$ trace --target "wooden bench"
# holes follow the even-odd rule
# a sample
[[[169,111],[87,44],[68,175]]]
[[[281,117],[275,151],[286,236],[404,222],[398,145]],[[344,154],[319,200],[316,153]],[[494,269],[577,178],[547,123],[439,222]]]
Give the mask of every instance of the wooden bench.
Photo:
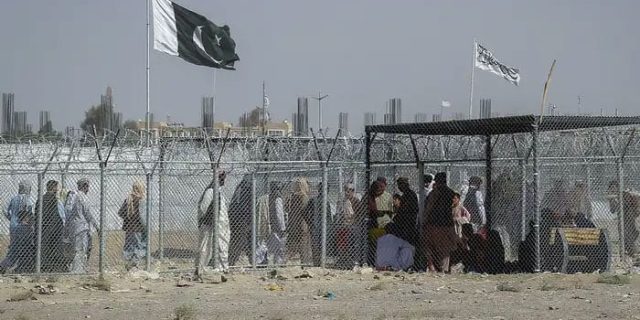
[[[605,229],[591,228],[552,228],[549,236],[547,246],[543,246],[541,257],[543,270],[565,273],[577,273],[575,272],[590,273],[600,269],[601,272],[609,270],[611,261],[611,249],[608,234]]]

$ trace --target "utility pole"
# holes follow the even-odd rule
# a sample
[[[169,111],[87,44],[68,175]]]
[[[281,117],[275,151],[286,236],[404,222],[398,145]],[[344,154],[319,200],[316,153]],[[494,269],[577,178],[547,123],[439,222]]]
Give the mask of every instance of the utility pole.
[[[322,96],[320,91],[319,90],[318,97],[312,97],[312,98],[317,100],[318,102],[318,128],[319,132],[322,132],[322,116],[321,101],[329,96],[327,95]]]
[[[577,96],[578,108],[578,115],[582,114],[581,113],[581,96],[579,95]]]
[[[265,83],[263,80],[262,87],[262,135],[265,136],[266,136],[266,98],[265,100],[266,94],[266,88]]]

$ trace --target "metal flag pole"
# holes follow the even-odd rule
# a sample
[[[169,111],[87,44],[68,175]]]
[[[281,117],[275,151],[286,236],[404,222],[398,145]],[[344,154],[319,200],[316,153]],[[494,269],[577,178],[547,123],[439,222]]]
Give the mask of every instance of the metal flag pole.
[[[473,105],[474,85],[475,66],[476,62],[477,48],[477,43],[475,37],[474,39],[474,47],[473,56],[472,71],[471,75],[470,94],[469,115],[469,119],[472,119]]]
[[[146,35],[147,39],[146,44],[146,113],[145,120],[146,138],[146,145],[149,146],[150,144],[150,90],[150,0],[146,0],[146,14],[147,18],[146,31]]]
[[[217,94],[216,88],[217,76],[217,69],[214,68],[213,73],[213,99],[211,121],[211,128],[212,132],[214,128],[215,119]]]

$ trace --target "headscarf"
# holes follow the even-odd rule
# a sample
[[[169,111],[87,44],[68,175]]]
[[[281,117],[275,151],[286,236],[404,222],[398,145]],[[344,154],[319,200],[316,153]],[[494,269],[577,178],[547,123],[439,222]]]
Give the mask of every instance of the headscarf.
[[[140,181],[135,181],[132,186],[132,189],[128,197],[127,204],[127,213],[129,217],[135,213],[135,204],[140,202],[145,196],[145,188],[144,184]]]
[[[384,183],[378,180],[372,183],[370,190],[368,194],[368,208],[370,213],[377,212],[377,210],[376,199],[380,192],[385,190],[384,189]]]
[[[29,195],[31,190],[31,186],[29,182],[27,181],[21,181],[20,183],[19,181],[18,192],[20,194],[25,195]]]
[[[309,184],[308,183],[306,179],[307,178],[299,177],[295,179],[293,186],[293,192],[295,195],[308,196],[310,192]]]

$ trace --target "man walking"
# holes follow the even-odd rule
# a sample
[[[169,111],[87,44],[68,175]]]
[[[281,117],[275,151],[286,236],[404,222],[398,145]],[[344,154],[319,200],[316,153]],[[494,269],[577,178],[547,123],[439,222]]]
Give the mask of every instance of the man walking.
[[[32,210],[33,204],[30,198],[31,187],[29,182],[25,181],[21,181],[18,186],[18,194],[11,199],[5,215],[10,222],[10,238],[9,249],[5,258],[5,259],[0,262],[0,273],[4,273],[7,269],[11,269],[15,267],[15,264],[19,262],[19,256],[25,253],[19,252],[21,247],[20,243],[24,242],[25,234],[23,231],[33,226],[34,215]]]
[[[196,257],[195,264],[195,273],[196,277],[201,277],[212,255],[212,246],[217,246],[217,254],[213,263],[215,272],[228,272],[228,254],[230,235],[230,230],[228,213],[225,200],[221,193],[221,189],[225,181],[226,175],[223,171],[218,174],[218,189],[214,191],[215,185],[215,181],[211,182],[202,195],[198,205],[199,246]],[[213,240],[213,245],[209,242],[214,231],[216,224],[218,225],[218,231],[217,238]],[[215,205],[214,196],[217,200],[218,206],[218,213],[215,212]]]
[[[91,242],[91,236],[92,228],[99,230],[98,224],[91,213],[87,195],[89,191],[89,182],[86,178],[82,178],[77,181],[77,191],[69,194],[67,198],[67,203],[66,207],[69,213],[65,227],[66,232],[66,237],[73,250],[73,255],[70,268],[70,272],[75,274],[86,273],[88,270],[88,261]]]

